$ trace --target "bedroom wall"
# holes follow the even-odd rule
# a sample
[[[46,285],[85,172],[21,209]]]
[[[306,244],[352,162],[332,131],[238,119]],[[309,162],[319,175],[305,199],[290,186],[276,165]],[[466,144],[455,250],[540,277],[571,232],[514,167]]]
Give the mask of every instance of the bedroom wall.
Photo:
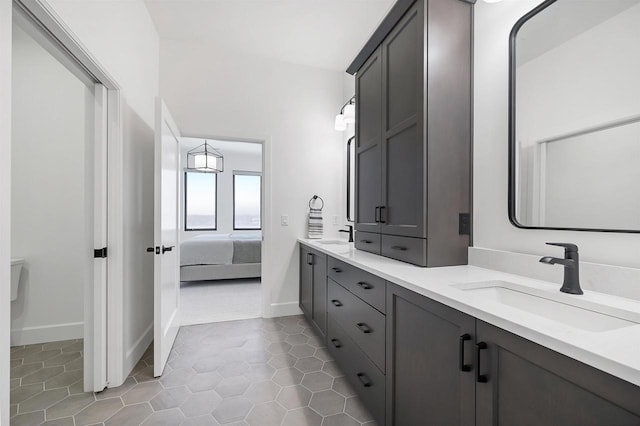
[[[11,345],[20,345],[56,341],[84,337],[84,284],[93,280],[93,134],[92,91],[21,28],[16,25],[13,32],[12,172],[12,198],[11,202],[12,224],[11,257],[25,258],[17,300],[11,303]]]
[[[153,256],[146,253],[145,248],[153,245],[153,204],[154,125],[155,99],[158,94],[159,64],[159,42],[157,34],[143,0],[114,1],[44,0],[52,6],[71,30],[120,85],[122,97],[121,110],[123,127],[124,163],[123,185],[122,189],[124,200],[124,274],[123,278],[124,296],[122,324],[124,328],[123,345],[123,381],[153,339]]]
[[[298,302],[299,263],[297,238],[305,236],[308,201],[316,193],[325,200],[324,219],[326,237],[338,237],[339,225],[333,225],[333,215],[340,225],[344,224],[344,175],[345,149],[342,133],[333,130],[335,116],[343,102],[343,73],[287,63],[196,44],[163,39],[161,43],[160,78],[161,94],[169,107],[183,135],[258,140],[267,140],[266,161],[271,165],[272,177],[265,171],[265,185],[271,193],[271,211],[265,211],[263,282],[269,293],[263,308],[265,316],[299,313]],[[281,226],[281,216],[288,216],[288,226]]]
[[[249,144],[241,142],[223,142],[209,141],[214,148],[220,147],[220,151],[224,157],[224,172],[217,174],[217,231],[185,231],[185,227],[184,216],[185,212],[184,189],[184,173],[181,174],[181,180],[180,184],[181,192],[180,208],[181,226],[181,241],[185,241],[198,235],[207,234],[218,234],[252,232],[257,231],[233,231],[233,170],[243,171],[262,172],[262,157],[260,144]],[[256,148],[257,152],[251,153],[244,152],[241,150],[233,150],[233,144],[251,145]],[[183,170],[186,166],[186,159],[188,150],[192,148],[192,144],[186,147],[184,141],[181,148],[181,167]],[[205,143],[202,139],[200,143]]]

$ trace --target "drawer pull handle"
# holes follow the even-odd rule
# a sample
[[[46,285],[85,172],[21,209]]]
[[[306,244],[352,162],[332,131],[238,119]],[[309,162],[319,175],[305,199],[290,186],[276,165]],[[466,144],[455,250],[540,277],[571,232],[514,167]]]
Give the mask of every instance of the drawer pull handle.
[[[481,351],[487,349],[488,345],[484,342],[478,342],[476,345],[476,366],[477,364],[476,373],[476,381],[479,383],[487,383],[488,381],[488,376],[486,375],[480,374],[481,365],[480,361],[481,357]]]
[[[372,382],[371,381],[365,373],[357,373],[357,376],[360,381],[364,387],[370,387],[372,386]]]
[[[391,249],[402,251],[406,251],[407,249],[408,248],[403,246],[399,246],[395,245],[397,246],[392,246]]]
[[[363,323],[357,323],[357,325],[356,325],[359,330],[366,334],[368,334],[372,332],[372,330],[367,324]]]
[[[367,244],[371,244],[372,242],[372,241],[364,239],[360,240],[361,243]]]
[[[337,339],[333,338],[335,339],[331,339],[331,341],[335,347],[336,348],[340,348],[342,347],[342,343]]]
[[[470,365],[464,363],[465,355],[465,342],[471,340],[471,336],[467,333],[464,334],[459,337],[459,365],[460,371],[467,372],[471,371],[471,365]]]
[[[337,307],[340,307],[344,305],[339,301],[340,300],[334,299],[330,301],[332,302],[332,304]]]
[[[332,267],[334,268],[331,268],[334,272],[339,273],[343,272],[342,271],[341,269],[337,267]]]
[[[365,290],[369,290],[373,288],[374,287],[365,282],[358,282],[357,285],[363,289]]]

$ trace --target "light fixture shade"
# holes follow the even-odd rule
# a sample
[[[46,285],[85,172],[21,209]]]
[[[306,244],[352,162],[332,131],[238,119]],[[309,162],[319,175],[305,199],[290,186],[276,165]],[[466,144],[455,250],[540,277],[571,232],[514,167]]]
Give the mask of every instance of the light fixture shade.
[[[347,129],[347,124],[345,121],[345,116],[341,114],[336,115],[335,124],[335,130],[339,131],[343,131]]]
[[[356,123],[355,122],[355,104],[350,103],[344,107],[344,119],[345,123],[350,124]]]
[[[224,159],[222,154],[213,148],[205,140],[205,143],[187,152],[187,169],[203,172],[214,173],[219,173],[224,171]]]

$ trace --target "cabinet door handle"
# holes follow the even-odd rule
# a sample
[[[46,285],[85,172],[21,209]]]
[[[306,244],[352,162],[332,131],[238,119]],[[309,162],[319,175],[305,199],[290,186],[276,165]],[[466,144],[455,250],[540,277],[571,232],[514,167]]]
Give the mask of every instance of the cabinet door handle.
[[[342,346],[341,342],[337,339],[333,338],[335,339],[331,339],[331,341],[335,347],[336,348],[341,348]]]
[[[392,246],[391,249],[396,250],[402,251],[406,251],[407,249],[408,248],[403,246],[399,246],[395,245],[397,246]]]
[[[367,244],[371,244],[372,242],[372,241],[364,239],[360,240],[361,243]]]
[[[479,383],[488,383],[488,376],[486,375],[480,374],[481,366],[481,351],[487,349],[488,345],[484,342],[478,342],[476,345],[476,381]]]
[[[339,273],[343,272],[342,271],[341,269],[337,267],[332,267],[334,268],[331,268],[334,272]]]
[[[356,326],[359,330],[366,334],[368,334],[372,332],[372,329],[365,323],[357,323]]]
[[[379,223],[379,212],[380,207],[376,205],[374,215],[374,219],[375,223]]]
[[[384,224],[385,222],[386,224],[386,213],[384,216],[384,220],[383,217],[383,210],[386,212],[386,206],[380,206],[379,209],[379,222]]]
[[[332,300],[331,301],[331,302],[334,306],[339,307],[343,306],[343,305],[339,300],[335,299],[334,299]]]
[[[365,290],[369,290],[373,288],[374,287],[365,282],[358,282],[357,285],[363,289]]]
[[[371,387],[372,385],[372,383],[368,376],[364,373],[357,373],[357,376],[360,381],[364,387]]]
[[[460,371],[467,372],[471,371],[472,366],[464,363],[465,357],[465,342],[471,340],[470,334],[466,333],[461,335],[459,339],[459,365]]]
[[[313,254],[311,253],[307,253],[307,264],[309,265],[313,265]]]

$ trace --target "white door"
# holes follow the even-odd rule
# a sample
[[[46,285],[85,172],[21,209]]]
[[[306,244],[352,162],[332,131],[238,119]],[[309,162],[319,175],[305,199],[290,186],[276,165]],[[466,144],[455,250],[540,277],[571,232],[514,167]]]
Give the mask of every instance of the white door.
[[[155,207],[154,230],[155,234],[154,277],[154,374],[157,378],[162,374],[178,331],[180,322],[179,303],[180,290],[179,271],[179,210],[178,205],[180,151],[179,140],[179,132],[164,102],[158,97],[156,104],[155,137],[155,175],[154,179]]]

